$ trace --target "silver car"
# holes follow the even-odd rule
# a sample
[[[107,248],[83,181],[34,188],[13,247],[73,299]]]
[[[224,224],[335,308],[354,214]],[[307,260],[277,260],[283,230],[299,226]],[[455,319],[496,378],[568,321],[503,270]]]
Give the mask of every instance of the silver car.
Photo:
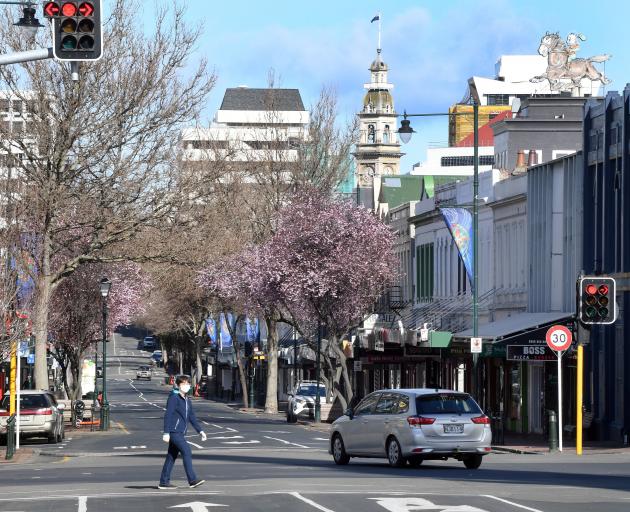
[[[64,404],[58,404],[54,396],[46,391],[24,390],[20,396],[20,434],[22,438],[33,437],[46,437],[49,443],[60,443],[65,436],[63,417]],[[7,421],[9,417],[9,403],[10,397],[7,393],[0,403],[0,432],[3,442],[6,442],[7,426]]]
[[[445,460],[452,458],[462,461],[467,469],[476,469],[481,465],[482,457],[491,451],[491,441],[492,437],[489,419],[469,394],[452,390],[436,389],[393,389],[376,391],[365,397],[354,409],[350,409],[332,424],[329,447],[335,463],[342,465],[348,463],[351,457],[386,457],[391,466],[401,467],[408,463],[417,467],[425,460]]]

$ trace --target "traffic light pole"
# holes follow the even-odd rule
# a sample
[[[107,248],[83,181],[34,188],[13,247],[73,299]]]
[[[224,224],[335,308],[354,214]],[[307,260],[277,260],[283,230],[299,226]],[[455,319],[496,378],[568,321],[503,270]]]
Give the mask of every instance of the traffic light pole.
[[[42,48],[40,49],[32,50],[2,55],[0,55],[0,65],[7,65],[42,60],[49,59],[54,57],[52,48]]]

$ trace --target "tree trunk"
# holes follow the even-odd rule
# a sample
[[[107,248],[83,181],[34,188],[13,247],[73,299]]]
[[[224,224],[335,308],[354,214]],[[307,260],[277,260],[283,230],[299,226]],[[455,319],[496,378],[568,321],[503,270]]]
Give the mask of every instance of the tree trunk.
[[[36,389],[45,390],[49,390],[49,385],[47,361],[48,315],[49,305],[52,293],[52,288],[49,276],[44,275],[40,276],[36,292],[36,296],[33,320],[33,330],[35,337],[35,359],[34,372]]]
[[[236,343],[234,344],[236,351],[236,359],[238,370],[240,383],[242,391],[242,401],[245,408],[250,408],[249,400],[247,380],[242,360],[240,347],[240,343]]]
[[[278,401],[277,397],[278,381],[278,355],[277,326],[276,321],[267,317],[265,320],[267,325],[268,334],[267,349],[267,370],[268,368],[265,407],[265,412],[270,414],[278,412]]]

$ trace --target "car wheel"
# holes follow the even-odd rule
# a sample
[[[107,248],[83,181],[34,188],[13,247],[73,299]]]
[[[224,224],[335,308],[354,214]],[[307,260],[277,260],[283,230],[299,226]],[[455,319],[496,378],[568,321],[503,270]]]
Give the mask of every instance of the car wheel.
[[[482,462],[482,456],[480,455],[472,455],[464,458],[463,461],[464,464],[467,469],[478,469],[480,466]]]
[[[53,432],[53,433],[48,435],[47,438],[48,445],[49,444],[55,444],[59,441],[56,440],[58,439],[57,434]]]
[[[297,418],[292,412],[288,412],[287,415],[287,423],[295,423],[297,422]]]
[[[406,464],[406,459],[402,455],[401,449],[399,444],[396,438],[392,437],[388,440],[387,447],[387,455],[390,466],[395,467],[402,467]]]
[[[338,465],[345,465],[349,463],[350,457],[345,450],[345,447],[341,435],[337,434],[333,437],[332,446],[332,451],[334,462]]]
[[[424,460],[424,459],[416,457],[409,459],[409,465],[414,468],[417,468],[421,466]]]

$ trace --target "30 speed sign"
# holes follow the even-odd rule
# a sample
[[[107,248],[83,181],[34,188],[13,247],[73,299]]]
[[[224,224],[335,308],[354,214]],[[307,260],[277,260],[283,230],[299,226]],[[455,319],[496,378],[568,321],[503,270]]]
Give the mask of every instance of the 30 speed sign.
[[[555,325],[548,329],[546,336],[547,345],[554,351],[563,351],[568,349],[572,342],[572,333],[566,326],[560,325]]]

